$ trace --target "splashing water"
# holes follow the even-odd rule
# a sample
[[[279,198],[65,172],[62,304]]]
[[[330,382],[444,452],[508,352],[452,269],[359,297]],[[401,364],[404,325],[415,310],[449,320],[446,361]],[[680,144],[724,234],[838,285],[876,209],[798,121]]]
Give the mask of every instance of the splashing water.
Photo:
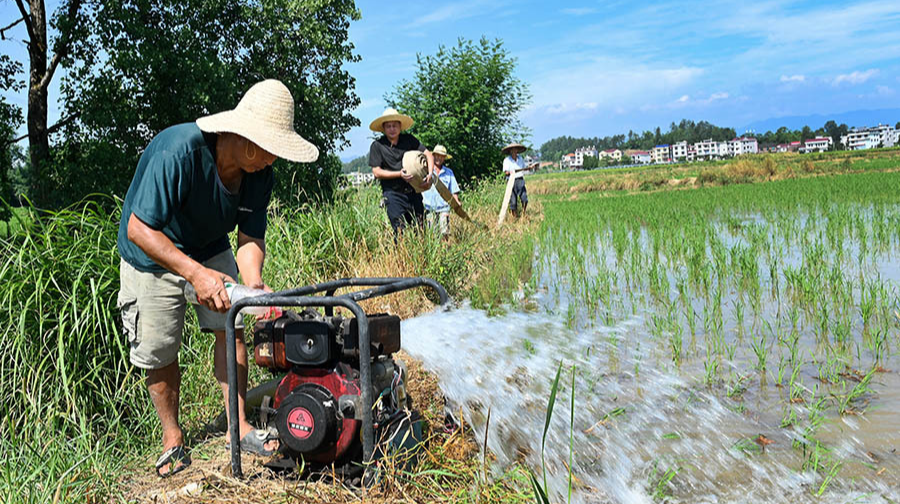
[[[551,383],[561,361],[564,368],[546,444],[545,460],[551,500],[562,503],[567,497],[572,366],[576,368],[574,435],[574,501],[637,503],[666,499],[684,502],[820,502],[814,494],[819,486],[813,471],[802,471],[803,451],[792,448],[792,430],[778,428],[782,412],[767,410],[762,397],[745,397],[745,402],[761,406],[751,414],[738,410],[709,391],[690,373],[654,355],[646,335],[645,320],[640,313],[613,326],[571,330],[559,316],[547,313],[514,313],[490,318],[484,312],[465,307],[458,310],[432,313],[403,322],[404,348],[438,376],[443,390],[454,408],[460,408],[482,444],[488,408],[491,414],[487,445],[496,458],[498,469],[520,460],[541,476],[541,440]],[[888,502],[877,495],[898,499],[896,481],[871,479],[846,467],[842,476],[853,483],[829,487],[824,495],[826,501]],[[861,418],[835,419],[826,432],[835,436],[838,453],[848,456],[867,452],[868,435],[861,435]],[[895,420],[886,429],[897,437]],[[889,470],[897,474],[900,464],[891,463]]]

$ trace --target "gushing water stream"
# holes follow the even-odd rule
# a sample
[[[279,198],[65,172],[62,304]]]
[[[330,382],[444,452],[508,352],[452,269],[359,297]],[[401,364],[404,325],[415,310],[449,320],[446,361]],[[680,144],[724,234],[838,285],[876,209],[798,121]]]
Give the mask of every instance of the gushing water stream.
[[[518,459],[532,467],[541,480],[541,439],[550,387],[560,361],[564,364],[560,386],[546,445],[545,462],[552,501],[565,502],[567,493],[570,432],[574,433],[574,502],[652,502],[658,490],[681,502],[815,502],[815,475],[798,469],[803,465],[800,451],[791,448],[791,438],[779,429],[780,411],[737,412],[700,384],[688,370],[674,368],[653,356],[648,344],[640,345],[645,322],[639,314],[614,326],[572,331],[557,315],[517,312],[490,318],[484,312],[465,307],[451,312],[436,312],[403,322],[404,348],[439,376],[442,387],[450,402],[461,408],[480,442],[484,441],[487,411],[492,410],[487,442],[499,469]],[[896,485],[865,477],[861,471],[860,478],[845,486],[832,486],[824,496],[826,501],[887,502],[878,495],[897,499]],[[836,449],[850,458],[874,451],[860,431],[866,429],[869,420],[853,417],[846,420],[834,419],[828,430],[841,440]],[[570,430],[571,368],[576,368],[574,430]],[[761,434],[774,443],[762,447],[751,442]],[[635,348],[629,357],[621,358],[620,345]],[[753,446],[735,445],[740,439]],[[895,460],[890,470],[900,470]],[[896,441],[896,428],[889,436]]]

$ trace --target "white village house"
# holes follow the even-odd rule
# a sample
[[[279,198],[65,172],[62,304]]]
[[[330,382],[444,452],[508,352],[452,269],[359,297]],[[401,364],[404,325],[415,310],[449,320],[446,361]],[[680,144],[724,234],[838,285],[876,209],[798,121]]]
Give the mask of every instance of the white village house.
[[[804,142],[803,152],[809,153],[816,152],[823,152],[828,151],[831,147],[833,142],[832,138],[828,137],[816,137],[818,138],[808,139]]]

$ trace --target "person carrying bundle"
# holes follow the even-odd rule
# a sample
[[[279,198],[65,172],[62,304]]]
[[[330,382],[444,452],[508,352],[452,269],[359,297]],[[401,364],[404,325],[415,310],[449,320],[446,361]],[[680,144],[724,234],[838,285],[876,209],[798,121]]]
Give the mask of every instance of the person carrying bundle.
[[[434,164],[434,157],[416,137],[403,131],[410,128],[414,122],[412,118],[389,107],[377,118],[370,123],[370,130],[384,134],[371,143],[368,161],[373,174],[382,186],[383,201],[390,223],[396,235],[409,224],[420,226],[424,225],[424,212],[423,201],[420,191],[431,187]],[[427,171],[419,191],[411,184],[412,176],[402,171],[404,154],[411,151],[422,152],[427,162]]]

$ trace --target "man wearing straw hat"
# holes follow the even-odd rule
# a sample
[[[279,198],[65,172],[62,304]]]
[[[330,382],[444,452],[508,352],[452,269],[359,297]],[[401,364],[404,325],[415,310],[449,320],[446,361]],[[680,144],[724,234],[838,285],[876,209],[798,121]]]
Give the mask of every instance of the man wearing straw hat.
[[[442,236],[448,236],[451,205],[439,195],[436,184],[423,193],[423,200],[426,213],[426,218],[430,226],[438,229]],[[453,171],[448,167],[444,166],[444,162],[452,158],[443,145],[436,145],[432,151],[436,173],[438,178],[448,190],[457,205],[461,205],[458,197],[459,187]]]
[[[511,196],[509,202],[509,207],[513,214],[517,217],[519,216],[517,200],[521,200],[522,208],[522,214],[526,212],[528,201],[527,192],[524,179],[524,172],[526,169],[524,162],[519,155],[528,149],[520,143],[511,143],[503,148],[501,151],[507,155],[503,162],[503,171],[510,177],[514,177],[514,183]]]
[[[368,161],[374,176],[381,183],[385,208],[395,235],[410,224],[422,226],[424,222],[424,212],[423,201],[420,191],[430,188],[434,162],[433,156],[415,136],[402,132],[413,126],[413,119],[389,107],[377,118],[370,123],[370,130],[384,134],[371,143]],[[403,162],[404,154],[410,151],[418,151],[423,153],[427,161],[427,173],[418,191],[411,184],[414,178],[407,172],[403,171]]]
[[[140,158],[123,206],[118,236],[121,288],[118,300],[133,365],[146,370],[148,390],[162,425],[163,452],[156,463],[156,471],[162,478],[184,470],[190,463],[179,421],[179,393],[181,379],[178,358],[186,308],[185,286],[188,282],[196,293],[195,308],[202,331],[215,333],[214,373],[224,395],[227,411],[228,387],[226,374],[225,315],[231,304],[224,283],[240,277],[245,285],[268,290],[261,277],[265,250],[266,213],[274,182],[272,164],[278,157],[297,162],[312,162],[318,158],[317,148],[294,132],[294,102],[288,87],[276,80],[265,80],[252,86],[234,109],[167,128],[154,137]],[[241,449],[264,455],[272,454],[279,446],[266,431],[256,430],[245,419],[244,404],[247,381],[247,355],[242,329],[237,332],[237,347]],[[234,255],[227,235],[237,226],[237,251]]]

